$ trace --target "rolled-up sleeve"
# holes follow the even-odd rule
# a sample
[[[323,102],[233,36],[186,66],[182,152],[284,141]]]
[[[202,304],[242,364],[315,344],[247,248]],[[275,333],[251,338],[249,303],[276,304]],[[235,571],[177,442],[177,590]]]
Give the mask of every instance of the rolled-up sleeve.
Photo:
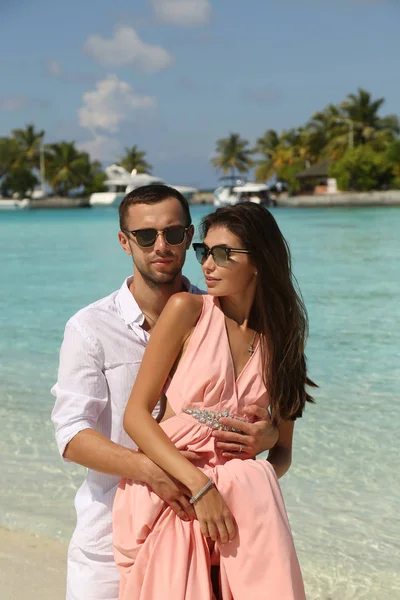
[[[102,349],[76,324],[70,321],[66,325],[63,342],[61,346],[58,379],[51,392],[56,398],[51,417],[55,430],[56,441],[62,458],[66,447],[76,434],[85,429],[94,429],[98,420],[108,401],[107,384],[103,369],[104,360]]]

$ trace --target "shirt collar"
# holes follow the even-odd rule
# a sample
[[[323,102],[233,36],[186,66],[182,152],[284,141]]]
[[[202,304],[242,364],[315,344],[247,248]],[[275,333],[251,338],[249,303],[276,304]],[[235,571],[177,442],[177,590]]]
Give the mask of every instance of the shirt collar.
[[[133,324],[137,324],[140,326],[144,321],[144,316],[137,303],[134,297],[130,291],[129,287],[133,280],[133,276],[126,278],[118,292],[116,298],[116,304],[125,323],[129,326]]]
[[[116,304],[125,323],[129,326],[135,324],[139,326],[143,325],[145,318],[141,310],[129,288],[133,280],[133,276],[126,278],[118,292],[116,298]],[[192,286],[187,278],[183,275],[183,284],[187,292],[192,292]]]

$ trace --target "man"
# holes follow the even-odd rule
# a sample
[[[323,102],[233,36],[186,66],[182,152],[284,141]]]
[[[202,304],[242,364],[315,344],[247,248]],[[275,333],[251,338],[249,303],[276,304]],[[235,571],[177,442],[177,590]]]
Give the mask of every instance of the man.
[[[169,476],[136,449],[132,441],[122,429],[123,415],[150,333],[170,296],[183,290],[202,293],[183,277],[182,269],[194,232],[187,201],[177,190],[163,185],[151,185],[137,189],[127,195],[120,207],[120,230],[118,237],[123,250],[133,258],[134,276],[127,279],[118,291],[81,310],[68,321],[61,350],[58,380],[52,391],[56,398],[52,419],[55,426],[57,443],[61,454],[66,461],[72,461],[88,468],[87,476],[76,496],[77,525],[68,550],[67,600],[114,600],[118,598],[119,577],[113,560],[111,511],[115,492],[121,477],[145,483],[184,520],[192,518],[195,513],[188,501],[189,491]],[[245,433],[217,432],[219,447],[229,457],[249,458],[276,445],[278,434],[269,422],[268,412],[255,406],[251,414],[258,422],[244,423],[229,419],[225,422]],[[162,406],[155,409],[155,419],[161,416]],[[281,457],[288,469],[291,457]]]

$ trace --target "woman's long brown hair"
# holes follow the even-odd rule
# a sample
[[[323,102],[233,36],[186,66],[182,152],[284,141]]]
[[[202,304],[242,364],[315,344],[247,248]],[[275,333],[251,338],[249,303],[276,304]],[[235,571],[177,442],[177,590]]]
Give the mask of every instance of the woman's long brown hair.
[[[241,240],[244,248],[249,249],[252,262],[257,270],[257,285],[255,298],[249,320],[249,325],[263,336],[264,342],[262,346],[264,368],[263,379],[269,394],[272,421],[277,424],[284,420],[301,418],[306,402],[315,402],[306,390],[306,386],[317,387],[307,376],[306,358],[304,353],[306,340],[308,333],[308,317],[301,295],[296,289],[296,281],[292,273],[290,249],[272,214],[265,208],[253,203],[244,203],[228,207],[220,208],[203,219],[201,226],[203,239],[212,227],[225,227]]]

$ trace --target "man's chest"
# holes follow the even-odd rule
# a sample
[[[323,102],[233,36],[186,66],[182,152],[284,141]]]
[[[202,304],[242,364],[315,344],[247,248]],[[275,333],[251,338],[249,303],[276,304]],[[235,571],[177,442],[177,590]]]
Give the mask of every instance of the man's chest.
[[[147,333],[140,329],[136,331],[126,324],[111,320],[101,326],[101,331],[97,330],[97,341],[99,364],[107,385],[107,392],[113,406],[125,406],[130,394],[141,364],[148,341]]]

